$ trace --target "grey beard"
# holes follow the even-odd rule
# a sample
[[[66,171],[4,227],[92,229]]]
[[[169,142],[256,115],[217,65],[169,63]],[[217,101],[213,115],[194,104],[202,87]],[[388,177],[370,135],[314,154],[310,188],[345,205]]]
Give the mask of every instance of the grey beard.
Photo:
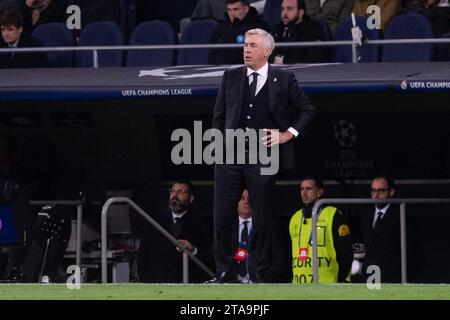
[[[184,205],[179,202],[176,202],[172,201],[170,202],[169,203],[169,208],[175,213],[180,213],[185,212],[188,208],[188,206]]]

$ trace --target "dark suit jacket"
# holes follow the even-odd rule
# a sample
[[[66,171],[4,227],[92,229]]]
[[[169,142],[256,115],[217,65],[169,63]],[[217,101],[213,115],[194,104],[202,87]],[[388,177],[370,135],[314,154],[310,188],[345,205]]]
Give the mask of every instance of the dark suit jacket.
[[[182,274],[182,253],[178,252],[173,244],[154,228],[149,228],[148,233],[142,240],[139,251],[139,263],[138,263],[140,282],[159,283],[181,283],[183,279]],[[181,226],[177,233],[172,233],[172,227],[174,224],[172,220],[171,212],[165,211],[153,218],[177,239],[182,239],[187,240],[197,247],[197,256],[203,263],[207,263],[208,257],[207,243],[200,219],[191,212],[186,213],[180,221]],[[189,282],[202,282],[208,279],[208,275],[189,259]]]
[[[275,68],[269,65],[268,77],[267,81],[268,89],[270,115],[277,127],[280,131],[285,131],[291,126],[299,132],[300,139],[306,130],[309,123],[315,114],[315,107],[310,101],[308,97],[300,88],[295,76],[292,72]],[[216,101],[214,109],[212,127],[223,131],[226,129],[238,129],[244,94],[244,86],[249,83],[246,74],[246,66],[225,71]],[[290,169],[294,167],[294,163],[295,151],[294,153],[295,138],[287,143],[280,146],[280,156],[281,166],[286,169]]]
[[[288,283],[292,281],[291,252],[291,242],[289,234],[289,219],[286,217],[273,217],[270,226],[270,238],[271,244],[270,265],[265,276],[265,280],[270,283]],[[239,245],[238,238],[239,240],[239,219],[237,219],[233,225],[232,230],[233,235],[232,240],[233,253],[236,252]],[[232,271],[237,273],[237,264],[234,265],[236,269]]]
[[[361,214],[361,235],[363,239],[366,252],[363,264],[363,276],[367,277],[367,267],[371,265],[379,265],[381,272],[381,282],[401,282],[401,262],[400,239],[400,222],[398,206],[391,205],[381,221],[378,232],[374,235],[373,228],[373,222],[375,211],[374,205],[369,207]]]
[[[283,37],[285,26],[282,22],[276,25],[272,33],[276,42],[287,42],[324,41],[325,37],[322,26],[315,20],[306,15],[305,15],[300,23],[294,24],[290,23],[287,25],[289,29],[288,35],[284,38]],[[328,48],[314,47],[292,47],[288,48],[276,48],[272,55],[271,62],[275,56],[279,54],[284,56],[283,63],[285,64],[300,63],[320,63],[327,62],[327,58]]]
[[[47,57],[45,52],[33,53],[27,52],[25,53],[15,53],[13,57],[11,53],[0,54],[0,68],[32,68],[47,67]],[[28,37],[22,36],[18,44],[18,48],[42,47],[42,43],[32,37]],[[2,41],[0,41],[0,48],[8,48],[8,45]]]

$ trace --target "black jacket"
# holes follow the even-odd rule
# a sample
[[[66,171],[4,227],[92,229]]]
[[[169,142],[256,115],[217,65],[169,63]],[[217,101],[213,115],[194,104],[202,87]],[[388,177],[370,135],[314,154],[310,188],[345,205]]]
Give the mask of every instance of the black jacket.
[[[41,52],[35,53],[28,52],[24,53],[8,53],[0,54],[0,68],[40,68],[47,67],[47,56],[45,52]],[[18,44],[18,48],[42,47],[41,42],[31,37],[22,36]],[[0,48],[8,48],[8,45],[4,42],[0,40]]]
[[[243,43],[243,37],[246,31],[255,28],[260,28],[270,32],[270,29],[268,24],[260,18],[255,8],[251,7],[243,20],[235,19],[232,24],[226,12],[226,21],[219,24],[214,30],[211,39],[211,43],[215,44],[226,43],[236,44],[239,43]],[[208,64],[243,64],[243,51],[242,47],[237,49],[217,49],[209,51]]]
[[[376,265],[380,267],[381,275],[381,282],[397,283],[401,282],[401,262],[400,239],[400,220],[398,212],[398,206],[391,205],[382,218],[381,223],[376,234],[373,230],[373,222],[375,211],[374,206],[371,206],[364,211],[361,216],[361,234],[364,242],[365,252],[365,257],[363,263],[363,279],[371,275],[366,273],[367,268],[371,265]]]
[[[306,15],[305,15],[302,21],[296,24],[290,23],[287,25],[288,29],[287,33],[283,37],[285,26],[283,23],[277,24],[274,29],[272,34],[276,42],[296,42],[317,41],[321,41],[325,40],[321,25],[315,20]],[[283,64],[301,63],[317,63],[326,62],[327,56],[327,48],[317,47],[290,47],[288,48],[276,48],[272,56],[272,60],[275,55],[283,55],[284,57]]]
[[[269,66],[267,82],[268,88],[268,96],[269,112],[273,122],[278,126],[275,128],[285,132],[290,126],[298,131],[300,136],[304,135],[315,114],[316,107],[311,102],[308,97],[301,89],[293,73]],[[248,80],[246,75],[247,69],[245,66],[225,71],[217,97],[214,109],[212,126],[217,129],[223,132],[227,129],[237,129],[239,125],[239,121],[241,114],[244,86]],[[281,167],[285,169],[293,169],[295,161],[295,138],[279,147]]]
[[[139,257],[138,270],[140,282],[157,283],[180,283],[183,281],[182,270],[182,253],[178,252],[173,244],[154,228],[150,227],[141,242],[139,250]],[[186,213],[180,221],[181,225],[178,230],[173,230],[174,224],[172,218],[171,212],[165,211],[154,217],[157,222],[177,239],[189,240],[197,249],[196,257],[200,259],[204,264],[210,260],[208,256],[208,243],[199,217],[190,212]],[[189,282],[202,282],[208,279],[208,275],[189,259]]]

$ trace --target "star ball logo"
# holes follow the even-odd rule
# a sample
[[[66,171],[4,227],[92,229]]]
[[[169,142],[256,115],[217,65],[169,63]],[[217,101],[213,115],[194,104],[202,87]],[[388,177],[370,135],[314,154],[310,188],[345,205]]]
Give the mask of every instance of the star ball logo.
[[[408,88],[408,84],[406,80],[405,80],[403,82],[402,80],[400,87],[402,88],[400,89],[406,90]]]
[[[334,129],[334,137],[339,144],[341,146],[345,148],[349,148],[353,147],[355,143],[357,138],[355,126],[351,123],[344,120],[340,120],[335,124]]]

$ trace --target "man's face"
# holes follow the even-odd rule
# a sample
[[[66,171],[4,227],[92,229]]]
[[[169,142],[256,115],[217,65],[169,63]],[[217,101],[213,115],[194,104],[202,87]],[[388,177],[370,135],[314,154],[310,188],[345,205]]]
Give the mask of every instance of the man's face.
[[[246,219],[250,218],[252,215],[252,210],[251,208],[249,195],[247,190],[244,190],[242,194],[242,196],[239,202],[238,203],[238,213],[241,218]]]
[[[17,27],[13,25],[8,25],[10,26],[1,26],[1,30],[3,41],[7,44],[14,44],[20,37],[23,30],[22,26],[18,28]]]
[[[391,198],[394,194],[395,190],[389,188],[388,183],[385,178],[377,178],[372,181],[371,188],[371,198],[374,199],[384,199]]]
[[[247,36],[245,40],[243,53],[244,55],[244,62],[250,69],[257,70],[263,66],[267,61],[270,54],[270,49],[265,46],[263,41],[264,37],[258,34],[256,35],[251,35]]]
[[[236,18],[242,21],[247,14],[249,10],[248,6],[241,2],[236,2],[238,3],[231,4],[227,4],[227,13],[229,17],[231,22],[233,23]]]
[[[297,22],[299,18],[299,11],[297,5],[297,0],[285,0],[282,2],[281,11],[281,19],[284,25],[287,25],[289,22],[293,21]]]
[[[190,196],[189,187],[187,184],[179,183],[175,183],[170,190],[169,201],[169,208],[175,213],[182,213],[188,209],[194,200],[194,198],[191,194]]]
[[[301,194],[302,201],[306,206],[315,202],[322,196],[323,192],[323,190],[318,188],[314,179],[306,179],[301,182],[300,190]]]

